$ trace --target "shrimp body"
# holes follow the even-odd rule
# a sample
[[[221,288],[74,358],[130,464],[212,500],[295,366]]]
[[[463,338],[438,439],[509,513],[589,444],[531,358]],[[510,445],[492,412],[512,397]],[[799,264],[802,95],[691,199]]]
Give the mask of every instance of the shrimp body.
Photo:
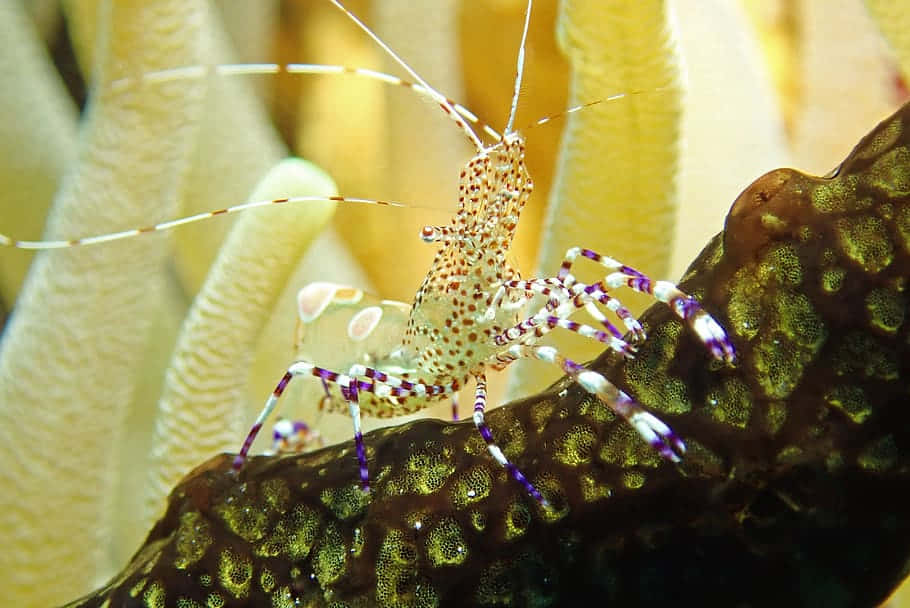
[[[505,281],[521,279],[518,271],[506,258],[522,211],[534,187],[524,161],[524,140],[517,134],[513,133],[471,159],[460,175],[458,209],[449,226],[425,228],[422,235],[426,241],[441,243],[441,247],[415,297],[403,348],[418,358],[418,369],[423,374],[440,377],[451,376],[464,380],[501,351],[492,338],[518,322],[521,307],[527,302],[515,292],[504,298],[495,298]]]
[[[440,246],[411,306],[388,300],[372,303],[359,290],[329,283],[316,283],[302,289],[298,301],[302,310],[297,353],[308,359],[318,349],[320,363],[333,369],[348,369],[357,364],[387,375],[445,389],[416,394],[385,395],[383,389],[360,396],[361,413],[376,417],[392,417],[416,412],[462,388],[487,365],[496,365],[495,358],[502,351],[493,338],[519,322],[521,309],[528,301],[516,293],[496,299],[505,281],[521,279],[518,271],[508,262],[508,252],[521,212],[533,188],[524,160],[524,142],[518,134],[510,134],[506,139],[484,150],[468,162],[460,177],[458,210],[448,225],[423,228],[422,239]],[[322,327],[332,322],[329,316],[341,314],[345,318],[351,349],[334,349],[337,360],[329,360],[331,354],[322,355],[317,343],[331,338]],[[331,392],[331,409],[342,409],[346,403]]]

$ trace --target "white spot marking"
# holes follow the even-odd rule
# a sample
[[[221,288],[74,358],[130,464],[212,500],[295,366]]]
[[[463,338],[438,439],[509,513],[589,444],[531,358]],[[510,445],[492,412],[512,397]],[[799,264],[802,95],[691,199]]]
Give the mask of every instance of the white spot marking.
[[[383,313],[382,309],[378,306],[370,306],[360,311],[353,316],[350,321],[347,328],[347,333],[349,338],[354,341],[361,341],[367,338],[374,330],[378,325],[382,317]]]

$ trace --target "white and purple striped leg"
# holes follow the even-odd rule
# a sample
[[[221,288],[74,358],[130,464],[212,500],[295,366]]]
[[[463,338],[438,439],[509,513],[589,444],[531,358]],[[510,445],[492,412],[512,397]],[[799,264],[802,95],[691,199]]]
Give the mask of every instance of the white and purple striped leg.
[[[613,384],[602,375],[559,354],[555,348],[547,346],[512,345],[505,353],[496,357],[503,362],[510,362],[518,359],[531,357],[560,366],[563,371],[572,378],[584,389],[597,397],[616,413],[626,419],[645,441],[663,457],[673,462],[679,462],[686,450],[683,442],[663,421],[647,411],[627,394]]]
[[[488,451],[497,462],[504,467],[511,477],[520,483],[528,493],[544,507],[550,506],[549,504],[539,491],[514,464],[509,461],[496,443],[491,431],[485,420],[484,416],[486,401],[486,378],[484,374],[475,375],[476,386],[475,391],[475,397],[473,413],[473,421],[475,426],[487,445]]]
[[[544,309],[538,313],[497,335],[493,338],[496,345],[504,346],[533,334],[533,342],[553,329],[559,327],[599,341],[628,358],[634,357],[635,348],[622,339],[615,327],[611,333],[555,315]],[[561,312],[558,308],[555,312]]]
[[[353,366],[347,375],[314,365],[305,361],[297,361],[290,366],[272,392],[251,428],[232,464],[232,469],[236,472],[242,468],[249,457],[249,452],[253,443],[269,415],[274,411],[282,394],[293,377],[298,376],[313,376],[321,379],[329,399],[328,384],[334,384],[341,387],[343,396],[348,403],[355,429],[355,443],[360,432],[359,399],[359,392],[369,392],[381,397],[409,397],[414,396],[425,397],[451,393],[458,389],[457,384],[449,386],[410,381],[395,377],[379,370],[358,365]],[[358,458],[361,463],[361,475],[362,481],[366,466],[365,454],[361,459],[363,448],[361,436],[358,445]],[[359,380],[357,376],[365,376],[370,380]]]
[[[587,295],[601,304],[621,319],[627,330],[633,333],[636,340],[643,341],[646,337],[643,327],[627,308],[616,298],[606,293],[607,289],[606,285],[602,282],[597,283],[585,286],[584,290]],[[586,309],[592,316],[603,324],[607,321],[601,318],[602,314],[596,307],[587,302]]]
[[[235,473],[240,471],[248,458],[251,447],[254,441],[258,435],[265,421],[268,417],[275,409],[281,396],[293,377],[305,372],[295,367],[297,362],[289,367],[273,391],[269,396],[263,408],[248,433],[238,453],[235,457],[232,464],[232,469]]]
[[[567,287],[559,278],[514,280],[504,282],[504,288],[540,294],[548,298],[546,310],[554,313],[562,306],[571,301],[574,308],[562,316],[568,316],[576,309],[584,308],[613,335],[619,338],[624,337],[596,306],[595,302],[599,303],[612,312],[622,321],[627,330],[633,333],[636,340],[642,340],[646,337],[643,328],[628,309],[624,307],[618,299],[606,293],[607,287],[603,282],[588,285],[576,282]]]
[[[557,276],[569,289],[576,281],[570,270],[578,256],[594,261],[612,271],[603,281],[607,288],[626,286],[634,290],[651,295],[657,300],[667,304],[676,315],[692,328],[698,338],[704,343],[715,358],[731,363],[735,361],[735,348],[726,333],[717,321],[707,313],[695,299],[681,291],[675,284],[667,281],[653,281],[642,273],[613,259],[588,249],[575,247],[568,250]]]
[[[341,391],[348,403],[350,416],[353,424],[355,446],[359,467],[361,486],[362,490],[367,493],[370,491],[368,466],[367,462],[365,446],[362,433],[359,400],[359,391],[357,382],[352,382],[347,386],[342,386]]]

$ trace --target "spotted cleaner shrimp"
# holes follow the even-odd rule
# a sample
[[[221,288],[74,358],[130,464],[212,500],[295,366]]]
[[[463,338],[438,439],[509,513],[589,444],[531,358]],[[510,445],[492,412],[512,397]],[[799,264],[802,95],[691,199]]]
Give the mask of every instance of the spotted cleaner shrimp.
[[[387,416],[417,411],[438,400],[445,399],[473,380],[475,384],[473,421],[495,459],[541,503],[545,498],[503,454],[483,418],[486,405],[486,369],[501,369],[520,358],[535,358],[558,366],[583,387],[629,421],[641,436],[667,458],[678,461],[685,446],[669,427],[604,378],[538,341],[557,326],[596,340],[629,357],[635,351],[601,310],[613,311],[637,340],[645,337],[642,328],[608,291],[624,285],[669,304],[716,358],[733,361],[733,347],[720,325],[693,299],[668,282],[654,282],[632,268],[587,249],[571,248],[555,277],[523,280],[506,258],[520,217],[533,185],[524,162],[524,139],[513,128],[523,65],[524,42],[530,17],[529,1],[508,123],[502,135],[489,128],[483,129],[495,142],[486,146],[468,123],[477,122],[464,110],[433,89],[354,16],[332,0],[415,79],[413,89],[435,100],[474,144],[476,154],[460,173],[458,210],[449,225],[424,227],[420,238],[441,247],[411,306],[387,302],[365,306],[355,301],[348,337],[360,345],[334,364],[299,360],[289,367],[263,408],[233,464],[240,471],[255,437],[293,376],[314,376],[340,392],[340,397],[329,391],[329,403],[350,410],[363,489],[368,490],[370,481],[360,415]],[[144,228],[82,239],[37,244],[0,237],[0,243],[23,248],[53,248],[93,244],[170,228],[214,216],[268,204],[316,200],[304,197],[246,204]],[[299,297],[302,324],[316,326],[346,288],[322,282],[305,287]],[[602,266],[608,271],[603,281],[587,284],[577,281],[571,271],[579,256]],[[602,330],[575,322],[569,318],[582,307],[604,326]],[[539,294],[547,302],[534,313],[523,313]],[[335,196],[332,200],[385,204],[381,201]],[[382,80],[392,78],[363,70],[361,75]],[[312,66],[298,70],[307,74],[318,70]]]
[[[346,404],[352,417],[362,488],[369,490],[369,473],[360,422],[361,413],[376,416],[398,415],[422,409],[430,402],[453,394],[471,379],[476,383],[473,420],[493,457],[538,501],[544,502],[543,496],[503,454],[483,418],[486,404],[486,367],[502,368],[518,358],[532,357],[558,365],[582,386],[628,420],[642,436],[665,457],[676,461],[684,450],[684,443],[664,424],[603,377],[564,357],[551,347],[535,345],[550,329],[561,327],[598,340],[630,357],[633,349],[597,307],[598,303],[615,312],[635,336],[644,338],[642,328],[606,290],[625,285],[668,303],[718,358],[733,361],[733,348],[720,326],[691,298],[666,281],[653,283],[638,271],[587,249],[571,248],[556,278],[524,280],[506,258],[521,212],[533,187],[524,162],[524,140],[513,128],[523,66],[524,41],[530,17],[529,1],[508,125],[495,143],[486,147],[450,105],[439,103],[476,146],[477,153],[460,173],[458,209],[450,225],[424,227],[421,239],[441,246],[408,312],[403,334],[397,341],[362,349],[348,363],[328,368],[301,359],[290,366],[262,410],[234,462],[235,471],[241,469],[254,439],[293,376],[316,376],[325,384],[330,403]],[[361,308],[351,317],[347,337],[358,342],[368,339],[384,317],[403,316],[403,304],[391,302]],[[345,287],[319,282],[303,289],[298,296],[303,323],[314,323]],[[589,259],[613,271],[603,281],[592,285],[577,282],[570,271],[578,255]],[[567,319],[578,308],[585,308],[608,329],[604,331]],[[358,24],[428,91],[434,90],[357,20]],[[539,312],[522,319],[521,312],[538,292],[548,300]],[[328,386],[339,386],[342,399],[332,399]]]

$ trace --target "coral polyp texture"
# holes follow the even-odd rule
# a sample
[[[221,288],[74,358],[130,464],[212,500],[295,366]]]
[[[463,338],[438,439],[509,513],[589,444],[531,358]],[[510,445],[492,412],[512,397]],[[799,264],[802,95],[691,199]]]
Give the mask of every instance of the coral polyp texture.
[[[877,605],[903,577],[910,553],[910,493],[906,492],[910,459],[910,340],[907,286],[910,263],[910,109],[907,105],[865,137],[832,177],[818,178],[787,169],[772,171],[749,186],[731,207],[724,232],[713,239],[694,262],[681,285],[727,328],[739,353],[736,368],[715,363],[667,306],[655,305],[641,317],[649,336],[633,361],[608,353],[591,365],[668,421],[686,441],[689,450],[679,466],[663,460],[604,405],[566,380],[542,394],[492,410],[487,418],[508,457],[525,471],[551,504],[547,509],[533,500],[491,459],[472,425],[423,420],[370,433],[365,439],[375,478],[371,495],[361,493],[352,441],[305,455],[253,458],[237,478],[230,473],[230,456],[222,455],[200,466],[174,489],[167,510],[126,569],[106,586],[72,606],[206,607],[210,606],[564,606],[597,598],[598,605],[664,606],[684,600],[705,605]]]

